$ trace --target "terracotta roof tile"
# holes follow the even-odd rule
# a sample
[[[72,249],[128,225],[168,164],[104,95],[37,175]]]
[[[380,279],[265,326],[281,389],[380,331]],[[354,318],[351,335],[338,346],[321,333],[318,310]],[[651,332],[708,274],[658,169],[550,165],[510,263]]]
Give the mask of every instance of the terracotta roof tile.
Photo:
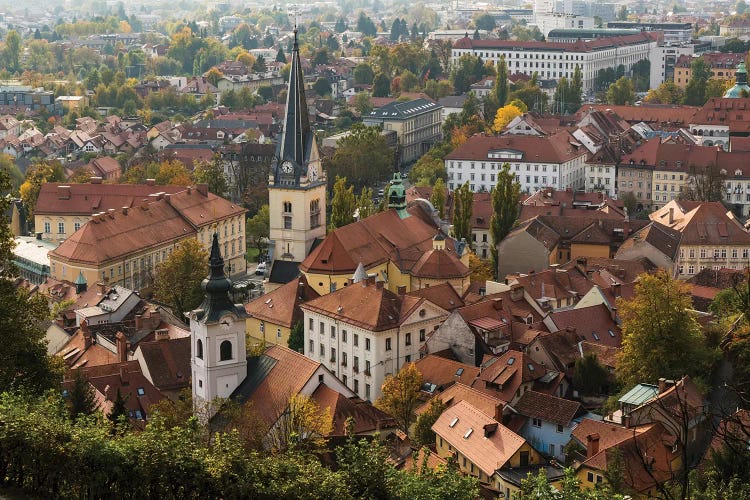
[[[489,417],[466,401],[461,401],[442,413],[431,429],[489,476],[507,464],[511,457],[525,444],[525,440],[495,420]]]
[[[319,297],[318,293],[308,285],[305,277],[301,276],[296,279],[246,304],[245,309],[249,316],[263,321],[290,328],[304,317],[300,308],[301,304]]]
[[[492,357],[482,363],[482,369],[478,378],[470,385],[474,388],[498,398],[505,402],[511,402],[515,397],[522,383],[532,382],[541,378],[547,373],[546,368],[532,360],[529,356],[519,351],[508,350],[500,356]]]
[[[153,385],[162,391],[167,390],[173,390],[186,387],[190,384],[191,368],[190,364],[191,356],[191,340],[189,336],[184,338],[165,340],[156,340],[139,343],[137,349],[141,351],[142,358],[147,368],[147,372]]]
[[[439,394],[433,396],[439,399],[449,407],[457,404],[462,401],[466,401],[479,410],[487,416],[493,418],[499,418],[503,407],[503,402],[499,399],[470,387],[460,382],[456,382]],[[425,412],[431,406],[429,401],[417,408],[416,414],[419,415]]]
[[[568,426],[581,408],[580,403],[531,390],[533,391],[526,391],[513,407],[519,414],[529,417],[538,418],[547,422],[551,422],[559,425]]]
[[[160,192],[175,193],[186,189],[180,186],[172,186],[137,184],[109,184],[43,183],[34,213],[40,215],[89,215],[111,209],[119,210],[123,207],[132,207],[138,205],[149,199],[149,195]],[[62,190],[60,186],[69,186]]]
[[[432,286],[409,292],[407,295],[424,298],[444,309],[450,311],[465,305],[463,300],[457,293],[454,287],[447,283]]]
[[[324,384],[319,384],[310,398],[317,403],[321,409],[328,408],[333,418],[333,430],[329,436],[345,436],[347,419],[352,418],[354,423],[354,434],[370,433],[396,427],[395,419],[367,402],[356,397],[348,398]]]
[[[593,306],[550,312],[549,317],[560,330],[570,327],[574,328],[577,335],[583,340],[611,347],[620,347],[622,340],[622,334],[619,326],[613,318],[609,309],[603,304],[598,304]]]
[[[466,385],[470,385],[479,375],[480,369],[476,367],[442,357],[431,354],[413,363],[422,376],[423,382],[433,384],[440,388],[445,388],[450,386],[451,384],[459,382]]]
[[[491,136],[480,134],[472,136],[462,145],[446,156],[445,160],[463,160],[494,161],[500,163],[507,161],[519,162],[517,158],[513,157],[488,159],[488,153],[493,152],[512,151],[516,154],[519,152],[523,153],[523,161],[555,163],[563,163],[587,154],[587,150],[583,147],[578,145],[578,141],[567,131],[562,131],[550,136],[513,135],[497,136]]]

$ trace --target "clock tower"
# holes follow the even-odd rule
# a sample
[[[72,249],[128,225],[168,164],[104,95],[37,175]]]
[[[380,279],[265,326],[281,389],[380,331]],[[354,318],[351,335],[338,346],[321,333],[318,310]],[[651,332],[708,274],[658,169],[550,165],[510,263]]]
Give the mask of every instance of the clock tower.
[[[297,33],[295,28],[285,116],[276,155],[272,164],[269,185],[270,239],[273,250],[272,259],[300,263],[307,255],[316,239],[325,237],[326,213],[326,179],[317,145],[310,124],[304,88],[304,77],[300,60]]]
[[[213,414],[212,404],[218,398],[228,398],[247,376],[247,367],[245,331],[245,320],[247,313],[242,305],[234,304],[230,297],[231,281],[224,275],[224,261],[220,253],[217,233],[214,233],[209,261],[210,275],[201,283],[205,296],[201,305],[190,313],[192,392],[195,408],[206,408]]]

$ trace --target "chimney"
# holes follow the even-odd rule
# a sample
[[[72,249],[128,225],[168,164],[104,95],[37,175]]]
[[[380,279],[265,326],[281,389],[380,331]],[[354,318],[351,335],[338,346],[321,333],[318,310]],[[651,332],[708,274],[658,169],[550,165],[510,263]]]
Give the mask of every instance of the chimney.
[[[90,179],[90,183],[93,184],[102,184],[103,178],[99,176],[92,176]]]
[[[142,329],[143,323],[143,318],[142,314],[136,314],[135,317],[135,327],[136,331],[140,331]]]
[[[368,275],[367,279],[363,281],[365,282],[365,286],[370,285],[374,285],[376,281],[376,276],[374,275]]]
[[[154,331],[154,336],[156,341],[160,341],[169,340],[169,330],[165,328],[161,329],[158,329]]]
[[[122,214],[126,216],[128,215],[128,213],[129,207],[125,206],[123,206],[122,209]]]
[[[588,435],[586,438],[587,440],[587,459],[588,459],[595,455],[599,452],[599,441],[600,437],[598,433]]]
[[[85,320],[81,323],[80,327],[83,333],[85,349],[89,347],[93,344],[91,331],[89,329],[87,320]]]
[[[616,298],[621,296],[621,284],[619,283],[613,283],[611,286],[612,292],[613,294]]]
[[[617,322],[617,308],[613,306],[610,309],[610,314],[612,321]]]
[[[98,282],[97,284],[99,287],[99,294],[103,296],[104,294],[105,296],[107,292],[107,288],[106,285],[102,282]]]
[[[61,185],[59,186],[58,187],[58,199],[63,200],[69,200],[71,196],[70,187],[71,186],[65,185]]]
[[[501,422],[503,418],[504,403],[500,402],[495,407],[495,413],[494,418],[496,421]]]
[[[115,337],[116,339],[116,347],[118,359],[118,363],[119,362],[123,363],[127,361],[127,339],[123,332],[118,331]]]
[[[204,183],[199,183],[201,184],[197,184],[196,189],[202,196],[208,196],[208,184]]]
[[[658,390],[659,394],[663,393],[667,388],[667,382],[666,378],[661,377],[663,378],[659,378],[658,383]]]
[[[119,369],[120,376],[122,383],[123,387],[129,385],[129,379],[127,369],[127,364],[123,362],[123,363],[120,364]]]
[[[670,226],[674,223],[674,209],[675,208],[671,207],[669,209],[669,218],[668,222]]]
[[[496,310],[502,310],[502,299],[501,297],[499,298],[493,299],[493,308]]]
[[[384,281],[375,281],[375,285],[377,289],[383,289],[384,285]]]
[[[189,196],[192,192],[192,188],[193,187],[189,186],[187,188],[187,193]]]
[[[146,180],[146,185],[150,186],[154,186],[155,184],[155,179],[151,178],[147,179]]]
[[[497,429],[498,427],[498,422],[494,422],[492,423],[486,424],[483,426],[484,432],[484,437],[487,438],[493,435]]]
[[[399,285],[397,288],[398,295],[405,295],[406,291],[406,286],[404,285]]]

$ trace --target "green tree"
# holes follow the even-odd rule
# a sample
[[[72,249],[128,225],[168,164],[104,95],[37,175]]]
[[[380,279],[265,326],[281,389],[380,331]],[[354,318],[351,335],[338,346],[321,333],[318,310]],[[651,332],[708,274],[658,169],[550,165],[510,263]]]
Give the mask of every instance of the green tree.
[[[211,162],[206,162],[202,161],[197,164],[193,172],[193,180],[197,183],[207,184],[209,191],[221,197],[226,196],[228,189],[228,185],[221,159],[217,154]]]
[[[676,380],[687,374],[697,380],[709,373],[710,364],[715,358],[715,351],[708,346],[694,315],[691,311],[692,305],[691,296],[684,284],[672,278],[667,272],[662,270],[654,274],[642,276],[636,285],[635,296],[632,300],[618,299],[617,305],[622,321],[623,342],[616,376],[624,387],[631,387],[638,383],[654,383],[661,377]]]
[[[367,185],[373,185],[389,178],[392,171],[393,154],[392,149],[388,147],[379,127],[368,127],[358,123],[353,125],[347,136],[340,139],[337,144],[336,152],[326,163],[326,169],[329,179],[344,177],[358,190]]]
[[[285,63],[287,62],[287,59],[283,49],[283,47],[279,46],[275,60],[276,62]]]
[[[266,204],[261,206],[257,213],[246,221],[246,235],[248,243],[254,244],[261,254],[264,251],[266,243],[270,233],[270,217],[269,206]]]
[[[375,402],[376,407],[394,417],[398,426],[405,434],[409,435],[409,429],[414,419],[414,413],[419,403],[419,395],[422,383],[422,376],[414,364],[408,363],[394,375],[387,376],[383,384],[380,397]]]
[[[372,95],[375,97],[387,97],[390,95],[391,87],[390,89],[391,82],[389,78],[383,73],[378,73],[373,80]]]
[[[631,72],[633,77],[634,87],[636,92],[645,92],[649,90],[650,86],[650,74],[651,62],[647,59],[642,59],[634,64],[631,68]]]
[[[157,265],[156,274],[153,285],[153,291],[156,298],[174,307],[176,313],[181,314],[192,310],[200,304],[204,295],[201,285],[202,280],[206,276],[208,267],[208,253],[196,238],[182,240],[161,264]]]
[[[415,423],[413,440],[418,447],[430,447],[435,445],[436,439],[435,431],[432,431],[432,427],[439,417],[448,407],[439,396],[431,398],[428,408],[418,416]]]
[[[447,195],[447,190],[444,182],[442,178],[437,178],[434,184],[431,196],[430,201],[433,206],[438,212],[441,219],[444,219],[445,215],[445,207]]]
[[[507,235],[510,231],[518,216],[520,199],[520,185],[516,180],[515,175],[511,172],[509,163],[505,163],[497,176],[497,183],[491,193],[493,212],[490,221],[490,227],[491,245],[490,245],[493,274],[497,277],[499,262],[499,258],[497,246]]]
[[[288,341],[288,347],[296,352],[303,353],[304,345],[304,324],[302,320],[295,322],[290,332],[290,335]]]
[[[504,55],[503,54],[498,62],[496,69],[496,76],[493,88],[492,94],[496,100],[497,106],[502,107],[507,103],[509,90],[508,81],[508,70]],[[494,112],[493,114],[487,116],[494,116]]]
[[[372,95],[368,92],[363,91],[358,93],[354,97],[354,108],[361,116],[369,114],[373,109],[372,99]]]
[[[313,85],[313,90],[317,95],[322,97],[331,95],[331,83],[327,78],[323,77],[319,77]]]
[[[628,15],[628,10],[626,5],[622,5],[618,12],[617,17],[618,20],[623,21],[627,21]]]
[[[371,84],[375,76],[374,72],[372,68],[369,64],[363,62],[356,65],[353,70],[353,76],[356,84]]]
[[[451,83],[457,93],[461,94],[469,91],[472,84],[478,81],[485,75],[486,69],[482,60],[480,57],[464,54],[459,59],[457,63],[453,66],[450,77]]]
[[[356,208],[358,215],[359,220],[364,219],[368,217],[376,212],[376,208],[373,199],[373,190],[370,188],[362,188],[360,195],[357,199]]]
[[[649,90],[644,100],[646,102],[656,104],[678,104],[682,103],[685,97],[684,90],[676,85],[673,80],[667,80],[654,89]]]
[[[22,41],[19,34],[16,30],[12,29],[7,32],[5,40],[5,51],[10,71],[18,71],[20,68],[20,62]]]
[[[92,387],[83,373],[83,369],[80,368],[76,370],[72,386],[68,394],[68,407],[71,420],[74,420],[82,415],[90,415],[94,413],[98,407]]]
[[[632,104],[635,102],[635,91],[632,78],[622,77],[615,82],[611,84],[606,94],[608,103],[617,105]]]
[[[360,12],[358,18],[356,31],[363,33],[364,36],[370,37],[374,37],[377,33],[377,29],[371,18],[368,17],[364,12]]]
[[[341,177],[337,176],[333,188],[333,195],[331,203],[331,211],[329,229],[332,230],[354,222],[354,213],[356,209],[356,198],[353,191],[353,186],[347,186],[347,181],[346,177]]]
[[[576,360],[575,365],[573,379],[573,386],[582,394],[587,396],[600,395],[607,386],[607,381],[609,377],[608,371],[599,362],[595,354],[591,353],[587,353],[583,357]]]
[[[58,163],[52,164],[44,162],[45,163],[36,163],[29,167],[26,173],[26,179],[19,189],[21,198],[28,213],[29,221],[33,222],[33,216],[39,194],[41,190],[42,184],[49,182],[63,182],[65,178],[62,168]]]
[[[691,77],[685,89],[685,99],[684,103],[688,105],[701,106],[706,102],[707,98],[706,93],[708,80],[712,77],[711,72],[705,61],[702,57],[697,57],[691,64]]]
[[[429,152],[422,156],[412,168],[409,173],[409,178],[412,183],[418,185],[433,185],[439,180],[445,179],[448,176],[445,168],[445,163],[443,159],[432,155]]]
[[[116,397],[114,401],[110,412],[107,417],[113,425],[115,429],[128,421],[128,410],[126,405],[128,398],[123,397],[119,386],[116,393]]]
[[[467,243],[471,241],[471,231],[472,229],[471,222],[473,206],[473,193],[468,182],[460,186],[454,191],[453,224],[453,236],[458,240],[464,239]]]
[[[494,17],[488,13],[484,12],[475,16],[473,20],[475,28],[481,30],[485,30],[489,32],[493,31],[496,27],[496,22]]]

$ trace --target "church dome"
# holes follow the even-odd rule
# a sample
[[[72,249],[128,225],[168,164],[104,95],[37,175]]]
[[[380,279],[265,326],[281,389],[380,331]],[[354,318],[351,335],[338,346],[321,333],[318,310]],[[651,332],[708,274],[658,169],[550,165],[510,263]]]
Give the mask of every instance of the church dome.
[[[747,83],[747,72],[744,62],[739,62],[735,75],[736,82],[734,86],[727,90],[723,97],[726,98],[735,98],[750,97],[750,87]]]

